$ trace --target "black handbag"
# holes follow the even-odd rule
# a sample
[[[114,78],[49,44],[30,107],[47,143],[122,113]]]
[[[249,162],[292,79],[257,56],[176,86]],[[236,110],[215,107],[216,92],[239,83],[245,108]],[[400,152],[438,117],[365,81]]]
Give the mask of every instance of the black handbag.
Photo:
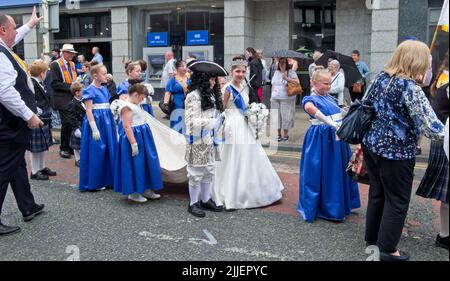
[[[361,100],[363,101],[357,100],[351,105],[349,110],[347,114],[344,118],[340,127],[336,133],[339,138],[344,141],[350,144],[361,144],[365,134],[370,129],[373,119],[375,116],[375,109],[372,102],[366,99]],[[388,85],[384,90],[386,93],[388,89],[392,82],[395,77],[392,77]],[[371,91],[373,87],[373,82],[370,88],[367,92],[365,96],[369,96]]]
[[[344,118],[340,127],[336,133],[339,138],[345,142],[352,144],[361,144],[363,138],[365,134],[369,129],[371,125],[373,118],[375,114],[375,109],[370,101],[366,100],[361,101],[356,99],[355,102],[351,105],[349,110],[347,114]]]
[[[167,115],[171,115],[172,110],[173,112],[174,104],[173,99],[171,94],[169,101],[167,109],[164,105],[164,96],[160,98],[159,106],[162,112],[166,114]]]

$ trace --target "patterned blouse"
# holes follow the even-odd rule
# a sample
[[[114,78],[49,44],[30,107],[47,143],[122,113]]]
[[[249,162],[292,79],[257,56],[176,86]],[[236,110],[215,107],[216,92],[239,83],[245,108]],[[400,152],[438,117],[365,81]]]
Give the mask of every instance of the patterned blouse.
[[[365,99],[373,102],[375,109],[375,117],[369,130],[363,140],[363,144],[374,153],[385,158],[393,160],[403,160],[415,158],[416,145],[421,132],[427,137],[436,140],[443,139],[444,135],[444,126],[436,116],[430,104],[421,88],[415,81],[400,77],[393,77],[382,71],[376,77],[366,94],[364,98]]]

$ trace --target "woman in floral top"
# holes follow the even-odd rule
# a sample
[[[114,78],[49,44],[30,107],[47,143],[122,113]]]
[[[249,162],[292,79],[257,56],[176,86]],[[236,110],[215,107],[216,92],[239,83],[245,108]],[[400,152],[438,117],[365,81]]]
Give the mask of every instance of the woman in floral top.
[[[370,190],[367,211],[365,239],[368,245],[377,245],[380,250],[380,260],[409,260],[409,254],[396,248],[400,239],[410,200],[414,175],[415,157],[416,146],[420,133],[431,139],[439,140],[444,138],[444,126],[436,116],[418,82],[422,81],[429,66],[429,49],[423,42],[409,40],[400,44],[394,52],[384,71],[377,75],[364,99],[373,102],[376,112],[371,128],[363,138],[363,147],[366,167],[368,171],[370,180]]]

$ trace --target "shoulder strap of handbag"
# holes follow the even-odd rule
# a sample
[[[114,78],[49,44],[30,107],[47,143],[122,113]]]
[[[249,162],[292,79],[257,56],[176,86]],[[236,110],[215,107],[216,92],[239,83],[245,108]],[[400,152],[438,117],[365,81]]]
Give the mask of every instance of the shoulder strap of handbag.
[[[366,92],[363,97],[362,100],[363,101],[367,100],[369,98],[369,94],[371,91],[376,81],[376,78],[370,85],[370,86],[366,91]],[[388,84],[384,90],[383,92],[386,93],[392,82],[395,77],[396,76],[392,76]]]
[[[341,73],[339,72],[332,81],[331,84],[335,83],[334,82],[338,77]]]

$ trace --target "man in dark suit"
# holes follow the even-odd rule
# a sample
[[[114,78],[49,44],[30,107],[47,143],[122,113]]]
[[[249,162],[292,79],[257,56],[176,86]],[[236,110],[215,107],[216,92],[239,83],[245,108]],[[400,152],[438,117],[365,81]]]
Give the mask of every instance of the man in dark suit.
[[[25,158],[25,151],[30,142],[31,129],[40,127],[44,123],[36,116],[37,108],[33,90],[33,85],[27,71],[27,65],[12,51],[12,47],[23,39],[42,18],[36,17],[35,7],[29,22],[16,30],[16,24],[11,16],[0,14],[0,129],[0,213],[7,191],[10,184],[18,205],[25,221],[30,221],[44,210],[44,205],[39,205],[35,202],[28,179]],[[20,227],[6,226],[0,220],[0,236],[14,233],[19,231]]]
[[[77,74],[75,66],[72,60],[77,53],[74,49],[72,44],[64,44],[61,50],[62,54],[61,58],[58,59],[51,63],[50,68],[50,76],[51,74],[50,82],[53,93],[53,102],[54,100],[53,109],[58,110],[61,120],[61,133],[60,156],[63,158],[71,158],[73,151],[70,147],[70,137],[73,129],[69,121],[69,113],[67,108],[72,98],[70,87],[72,83],[77,81]]]

